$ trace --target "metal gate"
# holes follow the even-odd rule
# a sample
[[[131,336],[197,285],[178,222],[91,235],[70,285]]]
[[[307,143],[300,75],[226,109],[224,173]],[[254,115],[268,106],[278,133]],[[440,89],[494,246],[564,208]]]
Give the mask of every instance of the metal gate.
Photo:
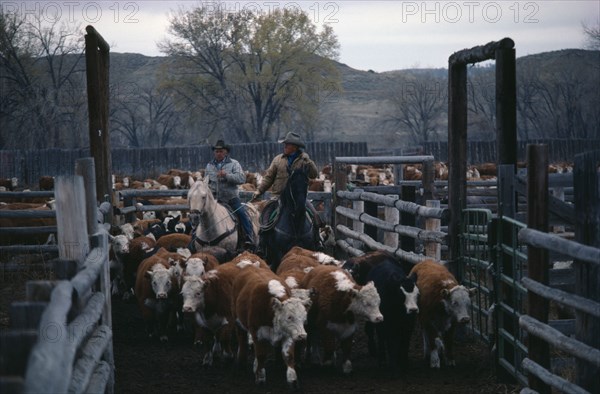
[[[494,218],[491,211],[483,209],[465,209],[463,213],[461,233],[461,264],[459,264],[459,276],[465,286],[478,288],[472,303],[471,320],[471,329],[484,341],[494,347],[494,355],[496,360],[497,374],[500,379],[512,378],[525,385],[527,381],[520,363],[527,355],[527,349],[524,344],[523,333],[519,326],[519,317],[525,312],[526,289],[521,286],[520,281],[526,270],[527,257],[526,246],[519,243],[517,236],[519,230],[527,226],[508,217]]]

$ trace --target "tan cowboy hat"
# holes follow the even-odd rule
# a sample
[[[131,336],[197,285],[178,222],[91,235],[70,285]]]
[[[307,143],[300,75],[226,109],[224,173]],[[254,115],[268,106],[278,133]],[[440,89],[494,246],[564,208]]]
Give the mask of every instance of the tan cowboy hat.
[[[214,146],[212,146],[212,149],[213,151],[217,149],[224,149],[228,151],[226,152],[230,152],[230,148],[231,149],[229,145],[225,144],[224,140],[218,140]]]
[[[289,132],[284,139],[277,141],[280,143],[288,144],[292,144],[301,147],[299,148],[303,148],[306,146],[305,145],[301,138],[299,134],[293,132]]]

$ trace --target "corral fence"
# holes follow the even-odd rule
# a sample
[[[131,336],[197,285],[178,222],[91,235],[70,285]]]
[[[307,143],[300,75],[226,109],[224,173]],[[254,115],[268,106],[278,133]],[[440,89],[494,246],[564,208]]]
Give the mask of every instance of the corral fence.
[[[576,156],[574,173],[575,207],[554,201],[548,190],[547,153],[544,146],[530,146],[528,170],[525,186],[517,176],[512,188],[505,184],[500,187],[501,204],[505,204],[497,216],[484,209],[464,209],[461,227],[460,277],[465,285],[479,289],[473,300],[472,321],[473,331],[494,348],[498,376],[512,378],[528,388],[523,392],[550,392],[550,387],[569,393],[598,392],[598,374],[600,363],[599,317],[600,249],[586,245],[600,245],[599,225],[600,199],[598,194],[600,151]],[[548,234],[551,211],[574,227],[577,242],[564,239],[572,234]],[[507,206],[514,206],[515,192],[526,196],[527,206],[526,223],[512,218],[517,212]],[[576,310],[575,316],[560,316],[565,307]],[[505,201],[507,195],[514,202]],[[571,268],[569,262],[573,261],[575,269]]]
[[[591,146],[600,146],[600,139],[534,139],[517,141],[516,150],[518,160],[525,161],[526,157],[526,148],[528,144],[544,144],[548,145],[549,155],[550,162],[567,161],[571,162],[575,155],[588,151]],[[411,154],[430,155],[434,156],[436,160],[445,162],[448,161],[448,140],[442,141],[430,141],[417,146],[390,149],[386,148],[373,150],[371,153],[379,155],[407,155]],[[472,164],[490,162],[494,163],[498,162],[497,147],[497,143],[495,140],[483,141],[470,140],[466,142],[467,146],[467,163]]]
[[[419,194],[431,197],[433,184],[433,156],[411,156],[383,157],[337,157],[334,166],[336,190],[333,203],[334,207],[337,245],[350,255],[361,255],[365,246],[372,250],[382,250],[387,251],[411,263],[415,264],[427,258],[441,260],[441,245],[447,245],[447,235],[440,230],[442,220],[447,220],[448,210],[440,208],[439,201],[427,199],[426,206],[416,203],[417,193],[415,186],[368,187],[347,191],[347,166],[355,164],[373,165],[390,164],[395,166],[396,180],[402,173],[402,165],[420,163],[425,168],[422,183],[424,189],[419,189]],[[416,241],[424,244],[425,254],[414,252]],[[420,218],[425,221],[421,228],[417,224]]]
[[[12,302],[10,309],[11,328],[0,333],[0,391],[5,393],[74,392],[113,392],[114,372],[109,267],[108,238],[97,214],[93,159],[78,160],[75,173],[79,175],[57,177],[55,184],[59,259],[53,264],[56,280],[30,281],[26,287],[26,301]]]
[[[122,207],[115,209],[116,218],[117,224],[132,223],[136,220],[136,213],[153,212],[160,212],[179,211],[185,216],[189,210],[189,206],[187,200],[188,189],[174,190],[142,190],[130,189],[130,190],[115,191],[115,201],[121,202]],[[328,192],[308,192],[307,198],[311,200],[315,206],[322,204],[322,208],[319,212],[321,218],[324,223],[330,224],[332,195]],[[137,203],[148,199],[158,197],[182,197],[181,204],[167,205],[147,205]],[[248,202],[253,196],[253,192],[244,191],[240,191],[240,199],[244,202]],[[270,192],[265,192],[264,196],[265,200],[270,198]]]
[[[154,148],[112,148],[111,152],[113,173],[130,176],[140,179],[154,177],[173,168],[194,171],[205,168],[207,163],[214,158],[210,145],[189,146]],[[5,178],[18,177],[21,184],[36,187],[40,176],[73,175],[72,163],[76,160],[90,155],[89,149],[48,149],[46,150],[0,150],[0,177]],[[231,155],[248,171],[261,171],[267,168],[274,157],[282,152],[281,144],[273,142],[247,144],[231,144]],[[336,156],[367,156],[367,142],[306,142],[306,150],[319,167],[332,163]]]

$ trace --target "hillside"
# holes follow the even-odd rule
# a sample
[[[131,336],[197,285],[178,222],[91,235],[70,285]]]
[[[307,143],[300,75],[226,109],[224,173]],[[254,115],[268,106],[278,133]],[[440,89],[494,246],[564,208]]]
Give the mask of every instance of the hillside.
[[[367,141],[370,148],[380,148],[407,144],[408,135],[397,134],[397,127],[385,122],[387,115],[394,109],[389,99],[393,93],[403,89],[410,93],[410,83],[405,82],[424,74],[431,80],[431,91],[444,90],[447,83],[447,69],[415,69],[397,70],[379,73],[354,69],[346,64],[336,63],[341,75],[343,92],[329,92],[321,106],[321,126],[317,134],[321,138],[330,141]],[[574,49],[556,51],[517,57],[517,74],[531,69],[542,78],[557,78],[561,75],[588,74],[596,81],[600,81],[600,52]],[[160,72],[168,72],[167,57],[149,57],[138,54],[124,53],[111,53],[111,84],[119,88],[119,94],[136,94],[136,89],[146,88],[155,85]],[[486,74],[493,79],[494,67],[488,67],[469,69],[471,74],[475,71]]]

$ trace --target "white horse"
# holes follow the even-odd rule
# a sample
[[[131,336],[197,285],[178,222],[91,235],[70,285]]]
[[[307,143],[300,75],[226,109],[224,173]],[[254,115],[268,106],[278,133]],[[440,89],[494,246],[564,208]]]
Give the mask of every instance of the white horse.
[[[230,251],[236,251],[238,242],[238,234],[236,223],[229,210],[218,202],[214,198],[208,184],[209,178],[207,177],[202,181],[197,181],[190,185],[187,198],[190,209],[189,215],[190,221],[195,228],[193,239],[195,240],[195,245],[198,250],[203,247],[212,246],[218,246]],[[247,213],[253,226],[253,230],[254,234],[253,239],[258,239],[258,231],[259,227],[258,218],[258,212],[252,204],[244,204]]]

